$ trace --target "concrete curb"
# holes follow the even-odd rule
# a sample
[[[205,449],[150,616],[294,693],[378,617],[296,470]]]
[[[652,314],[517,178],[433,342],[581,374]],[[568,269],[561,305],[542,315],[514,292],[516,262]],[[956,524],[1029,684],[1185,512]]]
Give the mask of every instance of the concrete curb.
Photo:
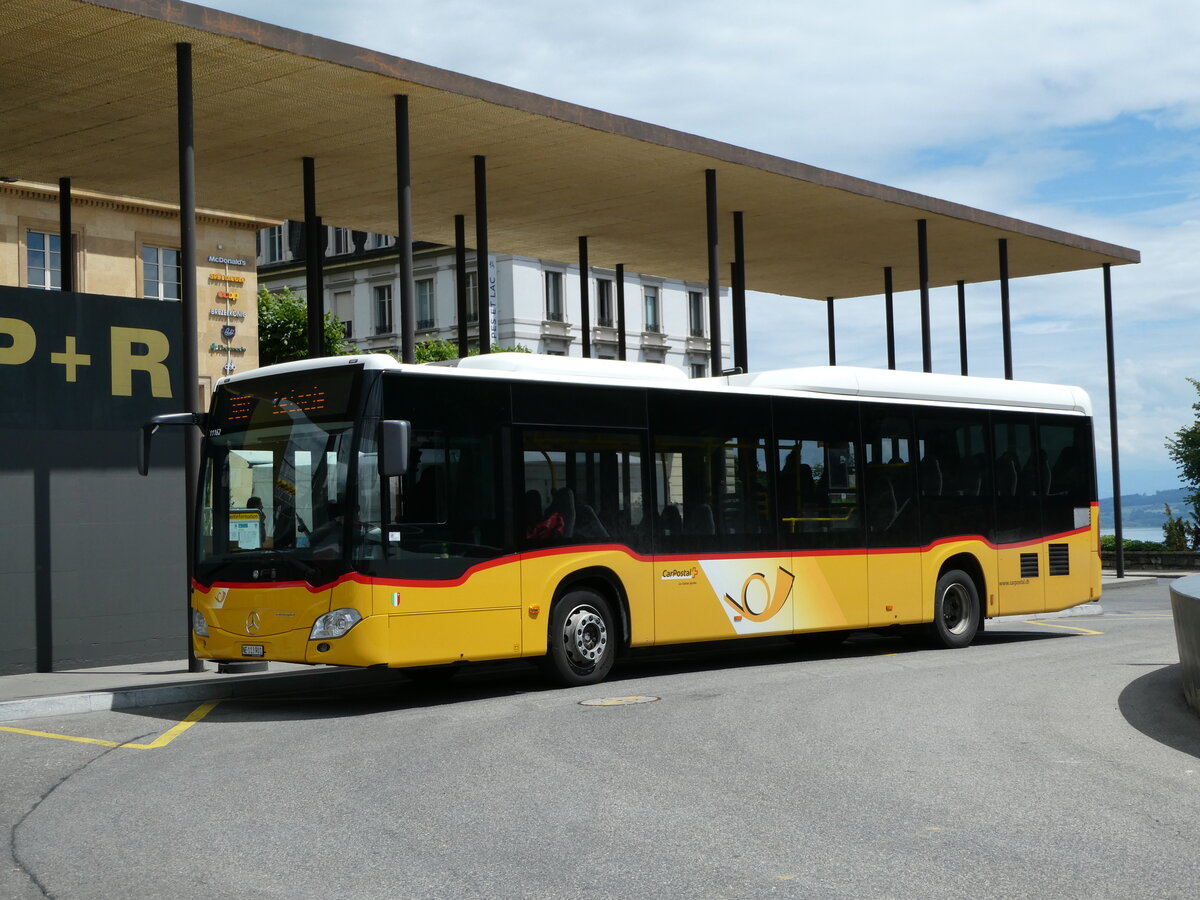
[[[1160,580],[1172,581],[1184,577],[1188,577],[1190,573],[1175,571],[1142,572],[1128,573],[1122,578],[1117,578],[1114,572],[1105,570],[1102,585],[1104,591],[1142,585]]]
[[[1104,611],[1099,602],[1089,602],[1066,610],[1044,613],[1036,613],[994,617],[986,621],[989,628],[996,624],[1016,623],[1033,620],[1101,616]]]
[[[218,682],[170,683],[146,687],[114,688],[110,690],[64,694],[0,701],[0,723],[27,719],[80,714],[100,711],[130,709],[181,703],[192,703],[249,696],[279,695],[304,691],[383,684],[403,678],[394,670],[381,668],[359,669],[331,668],[303,672],[227,677]]]

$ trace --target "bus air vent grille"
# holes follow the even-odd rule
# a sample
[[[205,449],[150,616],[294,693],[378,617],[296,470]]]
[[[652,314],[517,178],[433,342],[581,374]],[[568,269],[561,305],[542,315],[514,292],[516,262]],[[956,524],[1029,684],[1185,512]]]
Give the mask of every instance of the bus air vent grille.
[[[1070,575],[1069,552],[1069,545],[1065,544],[1049,544],[1049,555],[1048,569],[1051,576]]]
[[[1023,579],[1038,578],[1039,574],[1039,561],[1037,553],[1022,553],[1020,557],[1020,577]]]

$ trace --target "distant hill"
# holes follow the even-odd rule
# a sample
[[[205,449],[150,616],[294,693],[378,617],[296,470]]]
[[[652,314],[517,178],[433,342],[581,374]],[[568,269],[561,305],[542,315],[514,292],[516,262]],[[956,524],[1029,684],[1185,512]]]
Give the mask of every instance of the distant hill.
[[[1187,506],[1185,498],[1186,490],[1181,487],[1150,494],[1140,494],[1122,495],[1121,500],[1123,526],[1133,528],[1150,528],[1161,527],[1165,521],[1164,505],[1169,504],[1174,515],[1187,515]],[[1102,531],[1112,526],[1112,498],[1104,498],[1099,501]]]

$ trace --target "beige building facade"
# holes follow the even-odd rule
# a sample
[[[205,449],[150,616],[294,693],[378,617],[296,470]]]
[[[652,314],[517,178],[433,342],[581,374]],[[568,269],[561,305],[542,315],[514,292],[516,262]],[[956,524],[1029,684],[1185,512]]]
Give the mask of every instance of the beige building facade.
[[[181,296],[178,207],[172,205],[75,189],[70,193],[76,291],[177,303]],[[256,232],[274,222],[242,215],[210,210],[198,210],[196,228],[198,357],[201,394],[204,406],[216,380],[226,374],[258,367]],[[0,183],[0,285],[60,290],[63,246],[60,235],[58,186],[23,182]]]

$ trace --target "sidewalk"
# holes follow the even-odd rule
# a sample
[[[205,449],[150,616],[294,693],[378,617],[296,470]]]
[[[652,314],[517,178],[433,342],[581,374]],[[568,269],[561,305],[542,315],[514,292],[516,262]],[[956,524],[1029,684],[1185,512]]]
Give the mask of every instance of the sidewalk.
[[[206,663],[206,672],[189,673],[186,661],[175,660],[54,672],[0,676],[0,723],[24,719],[178,703],[194,703],[243,696],[257,696],[382,683],[397,677],[396,671],[378,668],[362,669],[270,663],[268,671],[250,674],[225,674],[217,672],[215,663]],[[1120,580],[1111,572],[1105,572],[1102,581],[1104,592],[1151,584],[1158,578],[1174,578],[1187,573],[1128,573]],[[991,620],[997,624],[1032,618],[1098,615],[1104,610],[1096,603],[1042,616],[1011,616]]]
[[[206,660],[204,672],[190,673],[185,659],[43,673],[34,673],[0,676],[0,724],[24,719],[75,714],[114,709],[127,709],[178,703],[193,703],[238,697],[280,694],[384,683],[399,677],[397,671],[383,668],[362,669],[327,666],[311,666],[271,662],[267,671],[250,674],[226,674],[218,672],[215,663]]]

